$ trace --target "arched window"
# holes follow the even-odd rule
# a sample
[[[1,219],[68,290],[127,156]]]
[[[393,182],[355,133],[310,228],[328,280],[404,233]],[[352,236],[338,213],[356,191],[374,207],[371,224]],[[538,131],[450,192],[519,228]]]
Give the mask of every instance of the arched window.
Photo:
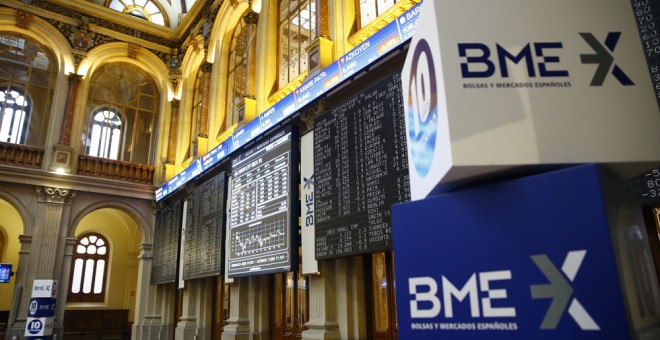
[[[225,130],[238,123],[240,119],[238,106],[246,94],[247,68],[248,38],[249,31],[244,20],[240,20],[239,24],[235,27],[231,43],[229,61],[227,87],[227,115],[224,126]]]
[[[316,37],[317,33],[316,17],[317,9],[317,0],[279,0],[279,47],[279,88],[283,87],[300,75],[308,70],[308,54],[307,49],[312,39]]]
[[[92,76],[90,80],[87,104],[89,114],[85,123],[81,138],[83,146],[80,152],[92,156],[105,157],[133,163],[148,164],[153,164],[155,156],[155,125],[157,120],[159,105],[159,98],[158,89],[152,77],[141,69],[131,64],[122,62],[116,62],[101,66]]]
[[[80,236],[75,244],[72,259],[72,266],[70,280],[70,286],[67,298],[67,302],[103,302],[105,297],[105,290],[108,264],[109,260],[109,246],[107,241],[102,235],[95,233],[89,233]]]
[[[88,146],[88,154],[92,156],[108,158],[116,160],[118,156],[120,141],[122,122],[120,113],[117,110],[109,108],[101,108],[92,114],[90,130],[90,142]]]
[[[360,14],[359,19],[360,19],[359,26],[361,29],[367,25],[394,5],[398,0],[359,0],[359,10]]]
[[[17,89],[6,89],[0,92],[0,107],[2,108],[0,120],[0,141],[9,143],[22,144],[25,142],[27,123],[31,107],[29,99],[25,97],[23,93]]]
[[[50,119],[50,110],[57,73],[57,65],[52,55],[45,47],[38,43],[10,32],[0,32],[0,141],[3,142],[41,146],[45,145],[48,132],[48,123]]]
[[[141,19],[149,21],[162,26],[169,27],[169,23],[164,9],[157,1],[147,0],[106,0],[105,5],[111,9],[128,14]]]

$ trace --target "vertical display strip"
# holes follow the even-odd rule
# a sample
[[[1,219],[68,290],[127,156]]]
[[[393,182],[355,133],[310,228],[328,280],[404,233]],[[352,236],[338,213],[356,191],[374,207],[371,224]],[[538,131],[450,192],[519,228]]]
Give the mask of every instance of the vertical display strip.
[[[301,227],[302,259],[302,274],[314,274],[318,273],[318,264],[315,258],[315,245],[314,200],[315,179],[314,175],[314,130],[306,134],[301,137],[301,197],[301,217],[302,223]]]
[[[292,176],[297,166],[297,160],[292,131],[283,130],[246,151],[233,161],[233,179],[231,199],[231,210],[228,235],[230,247],[228,277],[236,277],[267,273],[287,271],[291,269],[297,256],[292,256],[292,251],[297,251],[297,233],[292,233],[294,215],[297,223],[297,203],[293,203],[297,196],[297,179]]]
[[[177,281],[177,274],[180,232],[182,213],[182,204],[181,200],[176,200],[171,204],[157,211],[156,216],[156,222],[154,236],[152,271],[151,284],[157,284],[172,283]]]
[[[650,73],[656,97],[660,106],[660,0],[632,0],[633,10],[639,31],[643,50],[648,62]]]
[[[226,173],[222,172],[194,189],[189,195],[186,212],[186,227],[184,232],[183,279],[187,280],[219,275],[222,269],[222,241],[225,222],[224,213],[226,190]]]
[[[399,73],[390,76],[319,117],[315,122],[314,146],[315,206],[315,246],[317,259],[327,259],[392,249],[390,206],[393,204],[410,200],[409,180],[401,81]]]

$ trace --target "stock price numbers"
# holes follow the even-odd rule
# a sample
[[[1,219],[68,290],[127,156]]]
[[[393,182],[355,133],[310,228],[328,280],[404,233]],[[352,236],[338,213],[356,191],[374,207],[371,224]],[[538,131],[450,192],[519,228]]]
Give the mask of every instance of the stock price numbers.
[[[405,136],[405,127],[400,75],[394,74],[322,115],[315,122],[314,146],[315,204],[315,249],[317,259],[327,259],[392,249],[392,238],[390,208],[393,204],[410,200],[407,154]]]
[[[642,44],[649,66],[655,94],[656,98],[660,103],[660,27],[657,26],[660,24],[660,0],[632,0],[633,10],[638,27]]]
[[[637,195],[644,204],[660,202],[660,168],[658,168],[647,172],[629,181],[627,185],[630,191]]]

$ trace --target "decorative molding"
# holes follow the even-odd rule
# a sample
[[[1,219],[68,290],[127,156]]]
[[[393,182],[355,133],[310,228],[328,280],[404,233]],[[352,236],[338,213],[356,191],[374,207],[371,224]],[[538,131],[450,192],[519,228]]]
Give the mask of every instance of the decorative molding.
[[[324,112],[329,105],[328,101],[324,99],[320,99],[313,102],[305,108],[300,112],[300,120],[306,124],[306,128],[305,132],[313,129],[315,120],[317,116]]]
[[[259,14],[251,9],[250,9],[247,14],[243,17],[244,22],[248,25],[256,25],[258,24]]]
[[[24,11],[17,11],[16,16],[16,21],[15,25],[18,27],[26,30],[30,28],[32,21],[32,14],[29,13]]]
[[[128,46],[128,52],[127,56],[130,58],[135,59],[137,59],[137,56],[140,49],[140,46],[136,44],[132,43],[129,43]]]
[[[201,71],[204,73],[211,73],[213,65],[213,64],[206,61],[204,61],[200,66]]]
[[[73,190],[61,188],[49,187],[43,186],[45,187],[37,187],[37,194],[39,202],[46,203],[69,204],[72,198],[77,194]]]

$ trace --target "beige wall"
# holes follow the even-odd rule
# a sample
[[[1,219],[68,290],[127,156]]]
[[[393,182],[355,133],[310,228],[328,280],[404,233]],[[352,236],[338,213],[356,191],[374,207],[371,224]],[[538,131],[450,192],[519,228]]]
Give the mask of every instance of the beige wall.
[[[11,263],[13,266],[12,271],[17,272],[19,257],[20,245],[18,237],[23,233],[23,223],[17,211],[10,204],[3,200],[0,200],[0,233],[3,233],[5,237],[5,246],[3,252],[0,256],[2,263]],[[0,310],[9,310],[11,306],[16,279],[16,276],[12,276],[10,284],[0,284]]]

